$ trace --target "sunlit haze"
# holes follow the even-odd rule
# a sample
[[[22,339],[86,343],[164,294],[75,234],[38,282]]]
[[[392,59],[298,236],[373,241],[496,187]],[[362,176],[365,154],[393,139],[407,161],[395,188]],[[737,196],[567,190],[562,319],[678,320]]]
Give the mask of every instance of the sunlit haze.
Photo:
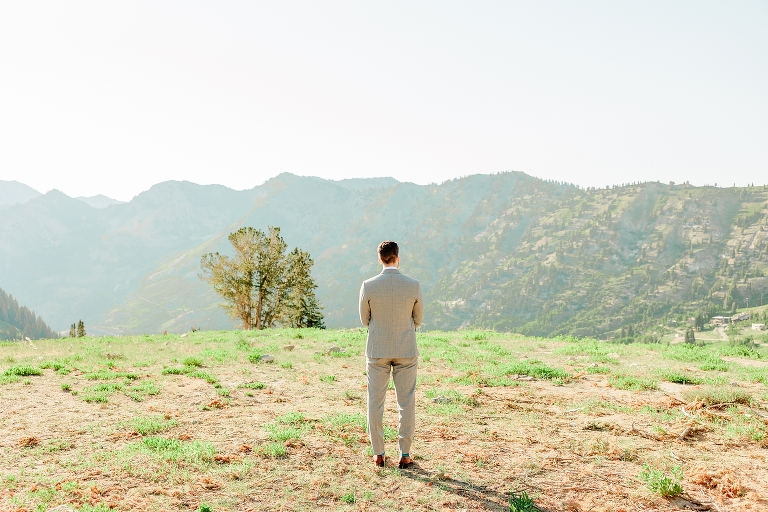
[[[518,170],[537,177],[592,186],[654,180],[726,185],[768,182],[768,2],[510,2],[337,2],[211,2],[154,0],[150,2],[2,2],[0,9],[0,179],[21,181],[42,192],[55,188],[73,196],[105,195],[125,201],[158,182],[174,179],[248,189],[282,172],[336,179],[383,176],[424,184],[471,174]]]

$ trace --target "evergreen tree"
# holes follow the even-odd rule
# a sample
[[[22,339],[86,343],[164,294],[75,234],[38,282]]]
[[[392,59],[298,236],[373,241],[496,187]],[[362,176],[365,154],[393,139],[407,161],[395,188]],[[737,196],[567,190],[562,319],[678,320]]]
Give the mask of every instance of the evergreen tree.
[[[69,336],[70,338],[74,338],[77,337],[77,333],[76,324],[72,323],[70,327]]]
[[[13,296],[0,289],[0,339],[16,340],[23,339],[27,337],[31,339],[52,339],[58,337],[44,321],[32,311],[24,306],[20,306]]]
[[[705,320],[703,314],[700,312],[698,312],[695,318],[695,329],[700,332],[703,331],[705,324]]]
[[[279,228],[270,227],[268,234],[248,226],[230,234],[229,239],[235,251],[233,258],[213,252],[202,257],[200,278],[207,280],[226,302],[222,305],[229,315],[242,323],[243,329],[261,329],[282,325],[301,327],[322,327],[322,315],[314,291],[317,287],[310,273],[313,262],[308,253],[297,248],[286,255],[287,245],[281,236]]]
[[[77,337],[84,337],[86,336],[86,332],[84,324],[85,323],[81,320],[80,319],[77,325]]]
[[[693,344],[696,342],[693,328],[689,327],[686,331],[685,336],[685,343],[689,344]]]

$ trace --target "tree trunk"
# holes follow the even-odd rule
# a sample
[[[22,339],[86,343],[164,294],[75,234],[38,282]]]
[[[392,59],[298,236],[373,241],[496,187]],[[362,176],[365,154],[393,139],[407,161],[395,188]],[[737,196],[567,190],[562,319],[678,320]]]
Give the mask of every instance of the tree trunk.
[[[256,329],[258,330],[262,329],[261,318],[262,314],[263,295],[260,288],[258,295],[257,305],[256,312]]]

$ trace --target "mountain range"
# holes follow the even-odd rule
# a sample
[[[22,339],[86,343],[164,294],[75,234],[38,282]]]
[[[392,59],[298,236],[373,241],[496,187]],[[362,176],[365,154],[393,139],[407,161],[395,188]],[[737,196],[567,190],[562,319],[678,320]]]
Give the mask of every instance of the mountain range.
[[[768,297],[768,187],[722,188],[651,182],[590,189],[541,180],[516,171],[490,175],[477,175],[424,186],[383,178],[333,181],[284,173],[251,190],[236,191],[222,186],[175,182],[160,183],[126,203],[94,204],[53,191],[22,200],[29,191],[22,187],[17,199],[0,183],[0,286],[61,331],[82,317],[89,333],[181,332],[192,328],[231,328],[236,324],[218,308],[219,299],[198,276],[201,255],[212,251],[228,252],[227,234],[243,226],[279,226],[287,244],[308,250],[315,260],[313,271],[328,327],[357,326],[357,297],[361,281],[378,273],[375,249],[380,240],[393,239],[401,245],[402,271],[420,280],[426,295],[426,328],[482,327],[541,335],[564,334],[610,337],[629,326],[642,333],[666,318],[683,317],[700,312],[710,315],[764,302]]]

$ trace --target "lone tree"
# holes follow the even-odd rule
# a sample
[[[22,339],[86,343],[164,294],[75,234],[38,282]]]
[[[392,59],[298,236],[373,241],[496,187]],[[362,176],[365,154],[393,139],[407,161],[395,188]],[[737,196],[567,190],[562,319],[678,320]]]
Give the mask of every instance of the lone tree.
[[[695,335],[694,333],[694,329],[690,326],[686,331],[684,340],[686,344],[692,344],[696,343]]]
[[[86,336],[86,332],[84,324],[85,323],[81,320],[80,319],[77,325],[77,337],[84,337]]]
[[[77,337],[76,324],[72,323],[70,327],[69,336],[70,338],[74,338]]]
[[[225,302],[222,306],[231,317],[241,321],[244,330],[269,328],[279,324],[294,327],[324,327],[321,307],[314,292],[317,287],[310,273],[313,261],[307,252],[296,248],[286,254],[287,245],[280,235],[280,228],[270,226],[267,234],[248,226],[230,234],[228,238],[234,250],[232,257],[215,253],[205,254],[201,260],[201,278],[209,282]]]

